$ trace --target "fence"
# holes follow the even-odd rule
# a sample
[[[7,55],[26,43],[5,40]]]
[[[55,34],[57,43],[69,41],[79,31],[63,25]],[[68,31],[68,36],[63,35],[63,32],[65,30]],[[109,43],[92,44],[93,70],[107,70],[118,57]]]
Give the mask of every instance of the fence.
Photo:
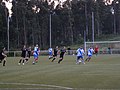
[[[109,51],[106,49],[104,50],[99,50],[99,54],[120,54],[120,49],[111,49],[111,51]],[[10,52],[6,52],[8,56],[13,57],[17,57],[21,56],[21,51],[8,51]],[[76,50],[67,50],[66,53],[66,55],[75,55],[76,54]],[[45,55],[49,55],[48,50],[41,50],[40,53],[40,55],[45,56]],[[32,53],[31,55],[33,55]]]

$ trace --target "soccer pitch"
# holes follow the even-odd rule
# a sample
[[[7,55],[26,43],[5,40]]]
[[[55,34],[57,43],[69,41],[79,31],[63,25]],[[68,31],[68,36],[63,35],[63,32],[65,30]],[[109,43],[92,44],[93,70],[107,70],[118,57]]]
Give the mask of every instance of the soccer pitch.
[[[76,65],[75,59],[76,61],[76,56],[68,56],[66,55],[61,63],[62,64],[59,64],[57,63],[58,59],[56,61],[52,62],[48,58],[48,56],[41,56],[39,57],[39,61],[36,65],[32,65],[33,56],[27,64],[23,65],[25,66],[21,65],[19,67],[18,62],[20,58],[21,57],[9,57],[8,56],[6,65],[4,68],[1,63],[0,66],[0,90],[50,90],[48,89],[53,90],[120,90],[120,55],[103,55],[93,56],[90,62],[86,62],[85,66],[84,64]]]

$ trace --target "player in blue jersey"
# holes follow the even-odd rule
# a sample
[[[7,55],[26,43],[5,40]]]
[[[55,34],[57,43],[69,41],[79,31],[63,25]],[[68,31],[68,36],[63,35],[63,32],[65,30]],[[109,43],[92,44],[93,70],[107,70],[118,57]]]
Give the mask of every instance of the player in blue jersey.
[[[86,60],[84,60],[89,62],[92,56],[94,51],[93,48],[90,47],[87,52],[87,56],[88,56]]]
[[[38,58],[40,51],[38,47],[38,43],[34,48],[33,54],[34,58],[33,64],[34,64],[38,62]]]
[[[51,48],[48,49],[49,55],[49,59],[53,58],[53,49]]]
[[[84,64],[85,64],[84,59],[84,52],[83,48],[78,48],[76,52],[77,53],[77,57],[76,64],[80,64],[82,62]]]

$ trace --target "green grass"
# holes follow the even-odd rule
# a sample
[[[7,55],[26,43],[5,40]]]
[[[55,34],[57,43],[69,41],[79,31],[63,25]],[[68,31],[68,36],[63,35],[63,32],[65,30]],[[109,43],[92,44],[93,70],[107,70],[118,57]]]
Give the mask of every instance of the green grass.
[[[1,64],[0,67],[0,90],[8,89],[20,90],[20,89],[24,90],[29,89],[33,90],[38,89],[44,90],[49,89],[54,90],[54,89],[58,90],[66,89],[85,90],[96,90],[100,89],[109,90],[113,90],[120,89],[120,55],[98,55],[97,57],[95,56],[94,55],[91,61],[92,62],[86,62],[86,64],[85,65],[81,64],[80,65],[76,65],[75,62],[76,57],[74,56],[65,56],[64,61],[60,64],[57,63],[58,58],[55,62],[51,62],[48,58],[47,56],[41,56],[39,57],[39,61],[36,65],[32,65],[32,62],[33,58],[32,56],[28,64],[18,66],[18,62],[20,58],[21,57],[14,57],[16,58],[10,57],[8,57],[6,66],[4,68]]]

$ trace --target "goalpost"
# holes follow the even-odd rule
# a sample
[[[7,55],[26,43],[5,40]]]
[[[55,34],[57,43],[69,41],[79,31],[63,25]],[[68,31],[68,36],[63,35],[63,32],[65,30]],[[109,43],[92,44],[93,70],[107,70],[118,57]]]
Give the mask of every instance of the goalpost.
[[[84,44],[85,52],[86,52],[88,48],[92,47],[95,48],[95,46],[98,46],[99,50],[99,53],[102,54],[120,54],[120,41],[95,41],[93,42],[85,42]]]

